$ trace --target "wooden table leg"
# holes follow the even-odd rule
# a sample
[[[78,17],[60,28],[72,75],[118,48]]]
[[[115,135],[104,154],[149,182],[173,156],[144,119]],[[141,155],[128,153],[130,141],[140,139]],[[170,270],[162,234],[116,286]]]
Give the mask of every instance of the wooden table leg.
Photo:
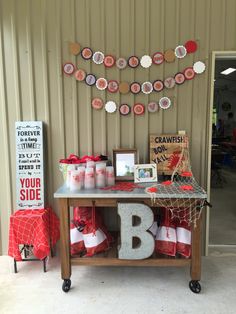
[[[192,230],[192,249],[191,266],[191,270],[190,272],[192,281],[193,280],[200,280],[201,278],[201,218],[200,218],[196,220],[196,224],[195,228],[193,223]]]
[[[71,271],[70,250],[70,210],[68,200],[67,198],[61,198],[60,200],[59,198],[60,214],[60,245],[61,253],[60,251],[61,257],[61,277],[64,281],[63,285],[62,287],[63,291],[68,292],[70,289],[71,283],[70,279],[71,275]]]

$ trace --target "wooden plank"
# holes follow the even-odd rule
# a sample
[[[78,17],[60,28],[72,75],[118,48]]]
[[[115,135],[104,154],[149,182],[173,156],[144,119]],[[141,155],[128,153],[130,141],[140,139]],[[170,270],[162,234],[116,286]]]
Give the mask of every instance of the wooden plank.
[[[70,251],[70,232],[69,234],[70,226],[70,212],[67,199],[60,199],[59,201],[60,213],[60,233],[61,237],[60,241],[61,259],[61,278],[64,279],[69,279],[71,275]]]
[[[175,267],[188,266],[192,260],[188,259],[162,258],[154,259],[132,260],[123,260],[115,258],[103,257],[95,257],[93,258],[72,258],[71,261],[71,265],[75,265],[96,266],[131,266],[135,267],[144,266],[163,266],[167,267],[171,266]]]
[[[192,225],[192,252],[191,267],[190,271],[191,279],[194,280],[200,280],[201,278],[201,218],[196,221],[196,226]]]

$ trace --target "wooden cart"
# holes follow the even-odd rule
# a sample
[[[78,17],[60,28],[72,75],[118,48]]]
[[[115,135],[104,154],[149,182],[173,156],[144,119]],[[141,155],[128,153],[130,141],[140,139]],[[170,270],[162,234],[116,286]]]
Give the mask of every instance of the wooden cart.
[[[189,287],[193,292],[198,293],[202,290],[199,281],[201,277],[201,219],[198,219],[195,226],[192,226],[192,250],[191,259],[173,257],[163,258],[157,257],[154,253],[149,259],[135,260],[123,260],[118,258],[117,249],[116,245],[102,256],[89,258],[79,257],[70,257],[70,207],[83,206],[88,206],[105,207],[107,211],[112,207],[117,207],[117,202],[122,202],[143,203],[151,207],[153,207],[150,197],[143,189],[136,189],[132,192],[118,191],[110,191],[98,189],[90,190],[82,190],[77,193],[73,193],[64,187],[60,187],[53,196],[59,199],[61,237],[60,241],[61,245],[61,277],[64,281],[62,287],[63,291],[68,292],[71,286],[71,282],[70,278],[72,273],[71,266],[75,265],[98,266],[183,266],[190,265],[190,270],[191,280],[189,283]],[[178,197],[182,199],[191,197],[193,201],[206,199],[207,195],[203,190],[198,188],[196,193],[179,192]],[[159,202],[157,196],[154,206],[159,208],[163,201],[165,196],[162,193],[162,202]],[[171,196],[166,197],[166,202]]]

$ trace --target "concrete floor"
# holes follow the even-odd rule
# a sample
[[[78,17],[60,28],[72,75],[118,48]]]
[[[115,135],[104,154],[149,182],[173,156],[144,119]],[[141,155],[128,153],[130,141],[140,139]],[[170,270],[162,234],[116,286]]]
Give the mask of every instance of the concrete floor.
[[[18,274],[13,273],[13,260],[6,256],[0,257],[0,314],[7,314],[39,314],[76,313],[83,314],[117,314],[131,314],[135,313],[146,314],[158,313],[179,314],[187,313],[226,314],[235,313],[236,301],[236,272],[235,268],[236,262],[236,256],[226,256],[220,253],[217,257],[213,256],[203,258],[202,281],[201,279],[202,291],[199,295],[192,293],[188,287],[189,278],[189,268],[164,268],[92,267],[73,267],[72,282],[72,287],[69,293],[64,293],[61,288],[60,269],[59,261],[57,257],[49,260],[47,273],[42,273],[42,262],[24,262],[18,263]]]
[[[236,170],[225,169],[221,171],[225,181],[224,185],[223,183],[223,188],[211,188],[211,202],[213,206],[210,212],[210,218],[209,241],[210,244],[235,244],[236,246]]]

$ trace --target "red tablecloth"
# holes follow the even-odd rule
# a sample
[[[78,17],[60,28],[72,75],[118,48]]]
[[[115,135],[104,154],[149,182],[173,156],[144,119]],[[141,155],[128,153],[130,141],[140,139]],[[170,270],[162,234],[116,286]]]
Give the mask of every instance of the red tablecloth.
[[[50,207],[45,209],[31,210],[19,210],[14,213],[10,218],[9,240],[8,255],[13,257],[16,261],[21,261],[22,259],[19,248],[19,244],[33,245],[33,253],[37,258],[42,259],[49,255],[50,251],[50,243],[53,247],[60,238],[59,224],[59,220]]]

